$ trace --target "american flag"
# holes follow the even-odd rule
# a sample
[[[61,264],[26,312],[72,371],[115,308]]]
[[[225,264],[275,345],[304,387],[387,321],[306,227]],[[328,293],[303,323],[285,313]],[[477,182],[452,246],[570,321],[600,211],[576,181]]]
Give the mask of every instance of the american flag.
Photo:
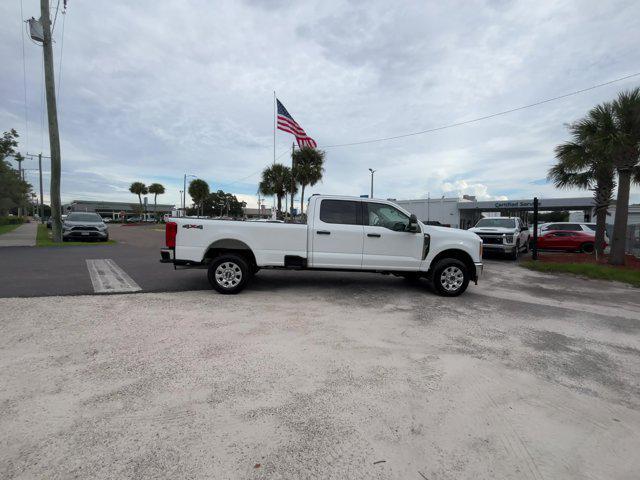
[[[313,138],[309,137],[299,124],[295,121],[281,102],[276,99],[277,103],[277,129],[293,134],[296,138],[299,147],[301,148],[305,147],[316,148],[317,144]]]

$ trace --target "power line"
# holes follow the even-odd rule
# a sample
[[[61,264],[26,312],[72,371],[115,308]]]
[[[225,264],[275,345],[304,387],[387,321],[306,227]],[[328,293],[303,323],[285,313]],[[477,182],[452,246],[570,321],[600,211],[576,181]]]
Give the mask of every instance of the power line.
[[[373,143],[419,135],[433,132],[469,124],[522,110],[555,101],[561,99],[576,95],[608,85],[635,77],[640,76],[640,72],[632,74],[582,89],[522,106],[487,115],[464,121],[455,122],[450,124],[429,129],[411,133],[388,137],[348,143],[322,146],[319,148],[330,148],[359,145]]]
[[[51,30],[51,34],[53,35],[57,19],[59,9],[60,1],[60,0],[57,1],[55,16],[54,17],[54,18]]]
[[[241,178],[228,183],[222,184],[219,185],[222,187],[232,185],[236,183],[238,183],[251,177],[260,173],[265,169],[261,167],[261,169],[253,173]],[[288,149],[279,154],[275,159],[276,160],[280,159],[285,154],[289,153]]]
[[[319,148],[330,148],[359,145],[373,143],[419,135],[447,129],[469,124],[493,118],[499,116],[530,108],[579,94],[632,78],[640,76],[640,72],[622,77],[585,88],[542,100],[526,105],[517,107],[487,115],[464,121],[461,121],[425,130],[394,136],[348,143],[319,146]],[[226,186],[234,184],[251,177],[262,171],[260,170],[238,180],[222,185]],[[289,151],[283,151],[276,159],[280,158]]]
[[[58,81],[56,97],[60,100],[60,95],[62,72],[63,58],[64,36],[65,29],[66,11],[66,1],[65,6],[62,12],[62,29],[60,41],[60,51],[59,56],[60,54],[59,64]]]

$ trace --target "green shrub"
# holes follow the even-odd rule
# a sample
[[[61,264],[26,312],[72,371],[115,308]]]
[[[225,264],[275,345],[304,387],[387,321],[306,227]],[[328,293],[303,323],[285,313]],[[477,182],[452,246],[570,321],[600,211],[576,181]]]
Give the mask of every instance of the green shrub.
[[[0,225],[18,225],[24,223],[25,220],[24,217],[18,217],[15,216],[11,217],[0,217]]]

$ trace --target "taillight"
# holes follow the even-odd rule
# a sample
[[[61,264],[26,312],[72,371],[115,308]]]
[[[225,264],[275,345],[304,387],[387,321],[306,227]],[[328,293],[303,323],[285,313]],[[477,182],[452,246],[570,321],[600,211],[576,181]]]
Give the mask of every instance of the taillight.
[[[175,248],[176,244],[177,227],[177,223],[173,222],[167,222],[166,224],[165,237],[166,247],[171,248]]]

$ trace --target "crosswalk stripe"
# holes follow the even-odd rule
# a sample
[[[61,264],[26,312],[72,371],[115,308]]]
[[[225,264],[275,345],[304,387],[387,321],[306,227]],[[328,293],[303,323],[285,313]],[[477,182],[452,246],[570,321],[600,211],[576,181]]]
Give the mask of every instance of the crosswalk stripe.
[[[106,293],[129,292],[133,292],[142,290],[140,286],[123,270],[111,259],[87,259],[86,261],[91,280],[95,293]]]

